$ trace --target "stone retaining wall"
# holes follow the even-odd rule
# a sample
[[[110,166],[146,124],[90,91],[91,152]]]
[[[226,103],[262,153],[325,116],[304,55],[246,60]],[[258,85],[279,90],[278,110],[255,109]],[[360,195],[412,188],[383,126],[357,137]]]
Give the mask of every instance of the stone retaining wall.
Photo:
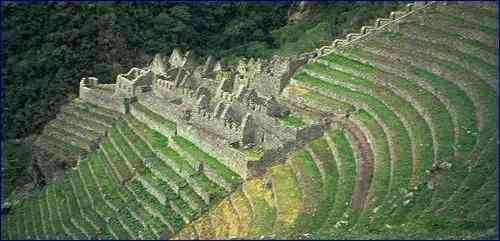
[[[79,93],[79,98],[83,101],[99,106],[116,111],[122,113],[126,113],[127,110],[125,102],[123,98],[118,98],[113,96],[112,92],[107,91],[88,87],[84,86],[80,86]]]
[[[150,128],[156,131],[157,131],[163,135],[169,137],[176,135],[177,133],[175,129],[171,129],[147,116],[146,114],[139,110],[133,105],[129,105],[129,113],[133,116],[140,121],[144,123]]]
[[[235,172],[243,178],[248,177],[248,168],[246,163],[248,162],[247,158],[240,152],[224,144],[224,138],[217,138],[217,136],[213,134],[207,133],[203,133],[203,130],[195,127],[184,122],[177,122],[177,134],[182,137],[188,140],[196,145],[203,151],[215,158],[223,164],[230,169]]]

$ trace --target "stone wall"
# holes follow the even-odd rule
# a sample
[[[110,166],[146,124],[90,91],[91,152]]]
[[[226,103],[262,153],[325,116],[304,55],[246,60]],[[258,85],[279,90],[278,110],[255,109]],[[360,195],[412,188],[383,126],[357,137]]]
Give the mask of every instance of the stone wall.
[[[313,125],[302,128],[297,129],[296,134],[296,138],[297,142],[300,142],[300,144],[304,144],[309,142],[322,136],[327,128],[328,127],[323,126],[319,124],[313,124]]]
[[[176,122],[180,120],[179,110],[180,106],[170,102],[169,100],[162,99],[156,98],[156,97],[149,94],[146,95],[138,96],[137,100],[139,103],[145,106],[152,111],[157,114],[168,120],[170,120],[174,122]]]
[[[225,139],[221,136],[206,129],[201,128],[195,125],[190,125],[185,122],[179,122],[177,125],[177,134],[195,144],[203,151],[216,158],[223,164],[230,169],[235,172],[243,178],[247,178],[249,173],[247,165],[248,160],[241,152],[232,148],[224,143]]]
[[[166,136],[178,135],[197,145],[203,151],[216,158],[223,164],[243,178],[262,174],[271,164],[285,162],[287,155],[306,142],[322,135],[324,130],[318,125],[309,126],[304,128],[291,128],[283,126],[277,118],[289,110],[275,100],[286,86],[294,72],[306,61],[277,56],[269,60],[252,59],[240,62],[236,69],[225,67],[220,63],[214,63],[213,59],[208,58],[205,65],[195,66],[191,52],[183,53],[176,48],[169,58],[157,55],[149,67],[143,70],[134,68],[124,75],[119,75],[114,86],[116,94],[106,88],[95,88],[99,82],[94,78],[83,78],[80,84],[80,98],[85,101],[124,113],[129,113],[153,129]],[[163,118],[176,123],[176,129],[170,129],[158,120],[141,111],[132,101],[136,101]],[[264,150],[258,161],[259,153],[251,153],[258,150]],[[142,91],[134,91],[137,86],[146,88]],[[120,95],[122,89],[130,95]]]
[[[149,127],[154,130],[157,131],[163,135],[169,137],[176,135],[177,133],[175,129],[173,130],[152,119],[142,112],[135,107],[135,105],[130,105],[129,109],[129,113],[133,116],[140,121],[144,123]]]
[[[93,88],[99,83],[95,82],[87,82],[84,77],[80,83],[79,94],[79,98],[84,101],[106,108],[122,113],[126,113],[127,109],[124,98],[115,97],[111,91]]]

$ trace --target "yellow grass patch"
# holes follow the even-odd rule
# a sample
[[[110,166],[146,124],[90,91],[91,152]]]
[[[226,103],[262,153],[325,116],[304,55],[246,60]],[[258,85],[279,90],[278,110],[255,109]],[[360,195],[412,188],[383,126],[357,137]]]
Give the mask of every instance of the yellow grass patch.
[[[205,215],[199,219],[194,223],[193,223],[196,228],[197,231],[198,229],[199,235],[199,239],[214,239],[215,235],[214,231],[211,225],[209,216]]]
[[[271,174],[273,191],[276,202],[277,212],[277,219],[274,228],[278,231],[283,231],[293,226],[301,210],[301,197],[300,192],[296,178],[292,168],[288,165],[278,165],[280,166],[273,167],[270,172]]]
[[[231,201],[239,217],[239,223],[240,229],[239,233],[241,237],[246,237],[249,232],[250,227],[251,229],[252,215],[253,215],[251,206],[248,199],[247,199],[242,191],[237,191],[231,195]]]
[[[306,94],[311,91],[311,90],[301,85],[297,85],[293,84],[294,85],[289,85],[289,86],[285,88],[289,89],[287,91],[290,93],[292,93],[300,96]]]

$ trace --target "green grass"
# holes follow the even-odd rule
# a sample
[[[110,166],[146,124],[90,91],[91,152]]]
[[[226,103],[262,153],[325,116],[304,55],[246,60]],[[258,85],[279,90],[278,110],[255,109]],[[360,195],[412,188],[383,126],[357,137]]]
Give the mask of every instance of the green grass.
[[[339,173],[339,181],[337,193],[335,197],[334,206],[330,212],[327,220],[324,224],[321,229],[322,232],[331,232],[332,229],[338,229],[334,227],[337,222],[341,221],[347,221],[347,227],[353,223],[349,223],[352,214],[351,203],[351,196],[355,189],[356,177],[356,162],[352,147],[342,130],[331,129],[327,132],[332,141],[332,151],[339,166],[340,166]],[[341,225],[340,229],[342,229]]]
[[[322,181],[321,174],[310,153],[306,151],[302,151],[297,153],[295,157],[290,160],[290,164],[293,168],[295,172],[299,172],[303,182],[299,182],[302,195],[303,205],[303,209],[306,213],[302,214],[302,216],[298,218],[297,227],[298,230],[317,230],[323,222],[317,218],[319,214],[317,210],[321,208],[324,197],[323,189],[325,184]]]
[[[370,65],[354,60],[350,60],[349,65],[342,65],[342,68],[353,72],[362,72],[371,78],[380,78],[384,81],[388,81],[397,88],[403,90],[417,100],[429,115],[431,119],[430,125],[434,127],[438,144],[437,159],[449,159],[453,152],[450,143],[454,143],[454,134],[453,130],[449,128],[449,123],[453,123],[451,117],[442,102],[429,92],[419,86],[413,81],[389,74],[381,71]],[[425,138],[421,143],[430,143],[433,141],[429,139],[430,131],[428,127],[422,126],[425,121],[418,117],[418,121],[422,124],[419,126],[414,127],[418,130],[417,134],[420,134],[420,138]],[[423,165],[419,170],[418,175],[420,176],[424,175],[422,171],[429,168],[432,163],[431,154],[427,153],[427,157],[421,158]],[[410,111],[412,107],[408,103],[399,108],[407,114],[405,115],[411,115]],[[330,60],[336,64],[341,64],[335,60],[341,55],[332,54]],[[375,87],[366,84],[366,87],[375,91]],[[342,56],[341,59],[345,59],[347,58]],[[392,103],[397,104],[398,100]],[[357,77],[361,79],[359,75]],[[353,62],[356,64],[351,64]]]
[[[384,38],[373,40],[372,43],[394,44],[398,43],[398,48],[402,50],[413,51],[420,48],[419,52],[428,53],[421,50],[432,50],[430,54],[437,57],[435,58],[440,58],[447,59],[455,64],[472,72],[476,73],[484,80],[495,77],[497,72],[496,65],[487,62],[474,55],[476,54],[463,53],[457,50],[451,48],[451,46],[447,44],[438,44],[427,41],[416,40],[401,33],[395,32],[390,32],[380,36]],[[454,62],[453,59],[457,59]]]
[[[138,152],[139,155],[144,158],[145,157],[151,157],[155,159],[151,161],[158,161],[158,159],[154,154],[153,152],[146,143],[142,140],[140,136],[136,135],[133,130],[129,128],[125,122],[117,122],[116,125],[117,130],[119,130],[123,135],[133,146]]]
[[[303,119],[295,114],[289,114],[285,116],[280,118],[280,122],[285,126],[295,128],[299,128],[305,126],[306,124]]]
[[[336,112],[345,112],[348,110],[354,109],[352,105],[345,102],[339,101],[324,95],[322,95],[316,92],[308,92],[301,96],[310,104],[313,104],[319,108]]]
[[[383,102],[388,107],[401,115],[405,119],[409,126],[410,133],[412,133],[411,139],[416,150],[416,158],[426,164],[424,167],[430,167],[433,160],[432,143],[433,143],[431,131],[427,123],[412,105],[412,104],[385,87],[371,80],[366,79],[335,69],[336,65],[330,66],[329,63],[320,63],[306,66],[305,68],[322,75],[327,78],[335,79],[336,82],[343,83],[350,85],[354,85],[361,89],[366,94],[372,93],[373,97]],[[439,150],[440,157],[447,158],[451,157],[452,151],[451,146],[447,145],[443,145]],[[353,60],[349,61],[345,60],[347,58],[339,58],[344,63],[348,63],[359,68],[362,64]],[[423,169],[419,168],[419,174],[423,174]],[[364,67],[366,70],[370,67]],[[372,69],[371,74],[375,71]],[[453,139],[448,140],[453,142]]]
[[[339,175],[337,165],[335,159],[325,138],[320,138],[315,140],[310,143],[311,150],[319,160],[315,160],[320,163],[321,163],[325,174],[323,185],[323,197],[321,205],[317,213],[314,224],[311,231],[315,231],[321,228],[316,226],[325,221],[328,216],[328,213],[334,208],[335,202],[335,198],[337,193],[339,181]]]
[[[457,122],[459,130],[457,139],[453,142],[456,146],[463,154],[471,151],[474,147],[478,133],[476,126],[476,118],[470,113],[475,113],[474,105],[472,101],[463,90],[456,85],[445,79],[435,75],[424,69],[409,65],[406,65],[404,69],[409,78],[413,78],[424,81],[433,88],[433,93],[438,93],[446,99],[452,109],[446,112],[443,106],[437,102],[425,102],[431,112],[434,120],[433,124],[444,140],[449,140],[453,135],[447,127],[447,123],[452,123],[451,116],[455,118]],[[374,59],[375,55],[360,49],[351,50],[351,53],[361,58],[365,58],[370,60],[379,62],[379,60]],[[405,88],[409,89],[417,87],[416,83],[410,79],[407,81],[394,81],[394,83],[407,84]],[[417,93],[424,95],[420,100],[431,100],[425,97],[431,97],[424,91],[418,91]]]
[[[321,93],[327,94],[331,94],[335,96],[342,96],[349,99],[349,102],[361,102],[370,106],[375,114],[384,121],[386,125],[390,128],[397,159],[395,163],[396,166],[394,174],[397,178],[395,182],[396,186],[403,187],[407,187],[409,183],[412,173],[411,142],[408,133],[400,119],[382,103],[375,98],[365,94],[351,90],[345,87],[336,85],[316,79],[302,72],[293,77],[298,80],[312,86]]]
[[[444,79],[418,67],[413,67],[413,74],[414,74],[433,83],[433,87],[443,91],[440,93],[446,93],[447,98],[454,106],[459,107],[455,109],[459,118],[459,133],[462,133],[458,137],[456,144],[458,149],[463,153],[469,153],[473,149],[476,142],[477,129],[475,128],[476,124],[475,116],[470,113],[475,113],[475,109],[472,101],[467,97],[466,93],[455,85]]]
[[[383,204],[387,194],[390,193],[391,173],[391,160],[388,141],[387,143],[387,137],[381,126],[377,122],[370,114],[362,110],[355,114],[355,116],[369,131],[373,138],[370,145],[374,154],[375,160],[373,178],[371,183],[370,192],[372,192],[375,199],[372,205],[373,209]]]
[[[247,190],[252,192],[247,194],[251,200],[248,200],[254,204],[252,206],[253,216],[251,225],[252,227],[248,236],[255,239],[265,235],[269,234],[273,231],[273,227],[275,223],[278,212],[276,207],[270,205],[266,200],[264,193],[257,189],[258,190]]]
[[[476,29],[482,32],[486,33],[490,35],[495,36],[497,35],[497,31],[494,27],[482,24],[478,24],[471,22],[468,20],[458,15],[452,14],[448,14],[445,12],[440,11],[439,16],[446,18],[458,24],[459,24],[465,28],[469,28],[474,25],[473,29]]]
[[[495,105],[495,92],[491,89],[492,88],[474,74],[466,71],[461,67],[449,61],[422,55],[423,54],[413,54],[406,57],[415,61],[421,65],[423,61],[435,63],[433,67],[438,69],[445,75],[441,76],[437,76],[429,72],[425,73],[426,72],[418,69],[420,68],[415,66],[412,68],[417,69],[416,72],[424,73],[434,80],[439,80],[444,76],[448,79],[456,79],[460,82],[466,82],[468,86],[466,91],[477,105],[485,106],[488,111],[484,111],[480,113],[487,123],[485,126],[487,128],[495,126],[493,123],[495,120],[496,108],[492,107]],[[461,96],[457,100],[457,95],[455,95],[456,101],[461,102],[468,101],[469,98]],[[470,119],[475,117],[469,114],[475,112],[469,112],[466,114]],[[483,142],[482,139],[478,139],[480,147]],[[464,147],[468,149],[467,142]],[[480,136],[488,136],[480,133]],[[446,90],[448,93],[453,90]],[[462,146],[457,146],[461,149],[462,149]],[[486,132],[491,132],[491,129]]]
[[[142,136],[149,142],[153,149],[160,149],[167,146],[168,144],[168,138],[160,134],[160,133],[149,128],[144,123],[140,122],[131,116],[126,114],[125,119],[126,120],[128,125],[136,131]]]
[[[273,232],[283,235],[289,235],[286,233],[290,232],[290,228],[295,228],[295,223],[297,219],[298,212],[301,211],[304,203],[302,199],[304,195],[299,185],[301,185],[295,175],[294,171],[290,165],[284,165],[275,167],[270,170],[270,177],[272,181],[272,186],[273,196],[277,214],[273,227]]]
[[[151,146],[157,150],[172,161],[175,165],[174,169],[178,170],[182,172],[186,172],[190,175],[194,175],[196,180],[201,184],[204,190],[217,196],[221,195],[221,189],[219,188],[205,177],[198,176],[186,160],[176,152],[172,148],[168,147],[168,138],[155,131],[148,128],[148,127],[129,116],[127,116],[127,122],[133,129],[133,131],[121,125],[119,127],[125,134],[132,139],[136,146],[143,156],[153,153],[142,139],[133,132],[136,131],[145,137],[150,142]],[[170,167],[161,160],[157,159],[152,162],[152,168],[158,169],[158,171],[171,180],[177,183],[178,186],[182,186],[185,181]]]
[[[137,155],[129,144],[123,136],[119,133],[117,129],[113,128],[109,133],[110,137],[114,140],[117,146],[116,147],[123,153],[124,157],[128,163],[130,163],[135,172],[136,172],[140,175],[146,168],[141,158]]]
[[[112,162],[117,169],[118,173],[124,178],[128,178],[133,176],[134,174],[133,173],[127,166],[124,162],[123,157],[122,159],[119,153],[118,153],[112,144],[108,139],[102,144],[103,148],[109,155],[110,160],[108,161]]]
[[[184,220],[172,210],[169,205],[163,205],[152,195],[145,189],[139,181],[135,180],[129,185],[132,191],[136,193],[143,201],[160,212],[163,217],[177,230],[181,228],[184,224]]]
[[[406,24],[401,27],[400,32],[404,34],[408,28],[413,32],[418,34],[422,37],[431,41],[441,43],[452,46],[458,50],[477,56],[481,56],[487,60],[491,63],[496,61],[495,52],[495,48],[494,48],[474,39],[470,39],[460,35],[460,34],[454,32],[450,32],[443,28],[439,28],[435,26],[427,25],[418,25]]]

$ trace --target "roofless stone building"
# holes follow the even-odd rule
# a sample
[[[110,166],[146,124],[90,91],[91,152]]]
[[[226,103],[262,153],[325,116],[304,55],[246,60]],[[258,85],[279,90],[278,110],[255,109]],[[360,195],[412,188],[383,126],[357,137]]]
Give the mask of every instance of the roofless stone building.
[[[294,59],[286,57],[275,56],[269,60],[253,59],[243,59],[235,66],[228,66],[210,56],[201,64],[197,64],[191,51],[184,53],[178,49],[174,49],[170,56],[156,55],[150,65],[145,68],[133,68],[125,74],[119,74],[116,78],[116,83],[104,86],[94,78],[83,78],[80,85],[80,98],[85,101],[124,113],[130,113],[150,127],[167,136],[179,135],[189,140],[220,160],[228,167],[243,177],[257,175],[273,162],[284,161],[287,154],[314,138],[322,135],[324,127],[319,122],[300,127],[291,127],[283,125],[279,120],[289,114],[290,110],[278,101],[280,93],[289,84],[292,74],[308,60],[304,58]],[[162,123],[157,123],[138,112],[133,102],[138,102],[164,118],[176,123],[175,132],[162,127]]]

